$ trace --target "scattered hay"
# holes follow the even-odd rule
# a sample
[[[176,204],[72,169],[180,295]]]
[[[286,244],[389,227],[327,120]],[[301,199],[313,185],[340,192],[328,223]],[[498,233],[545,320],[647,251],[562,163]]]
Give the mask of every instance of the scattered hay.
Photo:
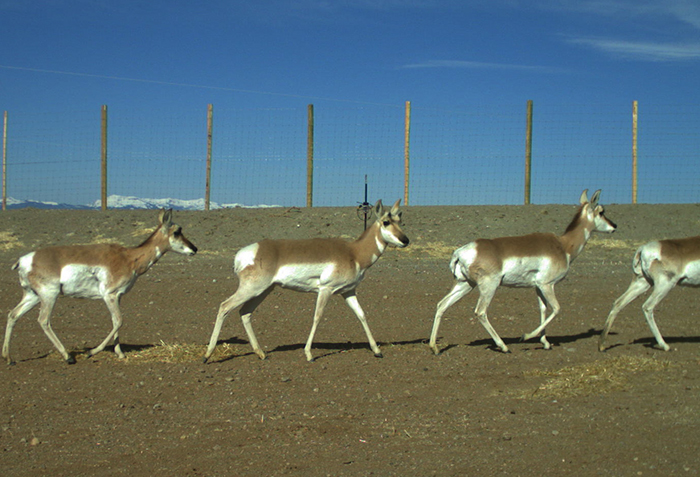
[[[629,375],[635,373],[657,371],[670,368],[673,364],[669,361],[660,359],[644,357],[621,356],[611,359],[606,359],[583,365],[568,367],[553,371],[537,371],[527,372],[525,376],[545,376],[550,378],[527,397],[544,399],[552,399],[579,396],[586,396],[605,393],[623,389]]]
[[[131,224],[137,228],[129,234],[133,237],[139,237],[148,236],[153,233],[156,228],[152,226],[146,227],[145,222],[135,222]]]
[[[108,237],[103,234],[95,234],[87,245],[92,244],[117,244],[128,247],[136,245],[132,243],[128,244],[112,237]],[[145,223],[141,222],[132,224],[138,228],[131,232],[129,236],[136,238],[142,238],[142,239],[151,235],[155,229],[154,227],[145,227]]]
[[[236,250],[203,250],[199,249],[197,253],[199,257],[200,256],[210,256],[214,257],[225,256],[230,256],[232,259],[235,254]]]
[[[425,242],[420,244],[412,244],[408,247],[403,249],[397,249],[401,253],[409,256],[412,258],[435,258],[449,260],[454,251],[457,247],[441,242]]]
[[[590,239],[589,245],[593,247],[601,247],[605,249],[612,250],[625,250],[634,251],[640,246],[647,242],[636,241],[630,240],[626,240],[606,238],[602,238],[595,236]]]
[[[5,231],[6,232],[0,232],[0,251],[9,251],[16,248],[21,248],[25,245],[19,241],[14,233]]]
[[[106,237],[102,234],[98,234],[94,236],[89,244],[105,244],[118,243],[120,242],[112,238]]]
[[[206,345],[184,344],[169,344],[162,341],[159,344],[125,354],[130,362],[139,363],[152,363],[156,362],[167,363],[176,363],[201,362],[206,350]],[[234,356],[233,347],[227,343],[218,344],[215,352],[210,361],[218,361],[223,359],[227,359]]]

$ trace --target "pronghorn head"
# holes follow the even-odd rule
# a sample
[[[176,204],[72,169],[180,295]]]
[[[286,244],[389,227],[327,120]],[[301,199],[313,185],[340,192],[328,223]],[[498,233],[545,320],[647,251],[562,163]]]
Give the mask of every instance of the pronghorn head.
[[[615,231],[617,227],[615,223],[608,219],[604,214],[604,210],[603,206],[598,204],[598,201],[601,190],[597,190],[593,195],[589,202],[587,195],[588,190],[586,188],[582,193],[580,198],[581,210],[581,216],[585,218],[588,222],[592,224],[592,231],[607,233],[611,233]]]
[[[403,232],[400,227],[401,219],[401,212],[399,208],[400,198],[389,211],[386,211],[382,204],[381,199],[377,202],[374,208],[374,212],[379,226],[382,239],[387,243],[400,248],[406,247],[409,243],[409,239]]]
[[[161,209],[159,216],[159,224],[158,229],[161,235],[168,240],[170,249],[177,253],[188,255],[195,255],[197,251],[197,247],[186,238],[182,232],[182,227],[176,224],[172,223],[172,209]]]

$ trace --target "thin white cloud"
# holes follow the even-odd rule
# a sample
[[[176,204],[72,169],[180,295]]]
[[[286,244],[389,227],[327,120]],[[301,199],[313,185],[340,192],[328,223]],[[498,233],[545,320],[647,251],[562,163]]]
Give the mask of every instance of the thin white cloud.
[[[491,70],[515,70],[539,72],[547,72],[556,73],[565,72],[559,68],[526,65],[514,64],[494,63],[480,62],[461,60],[428,60],[422,62],[403,65],[401,68],[406,69],[437,68],[449,68]]]
[[[579,14],[588,14],[627,21],[631,19],[656,22],[669,20],[688,24],[696,29],[700,29],[700,3],[696,0],[540,0],[530,5],[535,8],[546,11]],[[519,4],[523,6],[529,5],[523,2]]]
[[[639,41],[631,41],[611,39],[585,38],[569,39],[570,43],[582,45],[604,52],[616,57],[634,60],[651,61],[680,61],[700,59],[700,42],[690,43],[663,43]]]

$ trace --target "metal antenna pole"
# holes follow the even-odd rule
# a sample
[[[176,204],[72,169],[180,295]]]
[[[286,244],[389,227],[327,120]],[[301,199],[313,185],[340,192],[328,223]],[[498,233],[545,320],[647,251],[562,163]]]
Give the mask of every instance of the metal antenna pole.
[[[364,228],[366,231],[368,217],[370,217],[372,213],[372,208],[368,201],[368,190],[367,175],[365,175],[364,192],[364,201],[358,206],[357,211],[358,218],[363,218],[364,222]]]

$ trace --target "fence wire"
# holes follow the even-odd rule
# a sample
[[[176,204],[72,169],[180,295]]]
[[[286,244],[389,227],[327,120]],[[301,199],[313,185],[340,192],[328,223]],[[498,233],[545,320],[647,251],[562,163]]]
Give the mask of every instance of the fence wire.
[[[403,197],[407,185],[410,205],[522,204],[524,200],[526,104],[441,108],[411,106],[409,180],[405,185],[405,106],[314,107],[313,176],[313,206],[351,206],[363,202],[365,175],[368,181],[369,200],[390,202]],[[632,199],[632,103],[552,105],[534,103],[531,190],[531,203],[574,203],[583,188],[605,190],[605,203],[629,203]],[[255,109],[217,109],[214,104],[211,201],[221,206],[246,205],[305,206],[307,197],[307,108]],[[197,109],[173,110],[126,110],[110,106],[108,120],[108,195],[188,200],[203,204],[206,183],[207,105]],[[57,113],[8,112],[6,193],[10,205],[23,200],[92,207],[100,197],[100,108],[90,111],[69,111]],[[696,178],[700,155],[700,105],[639,104],[638,142],[638,201],[648,203],[700,203]]]

